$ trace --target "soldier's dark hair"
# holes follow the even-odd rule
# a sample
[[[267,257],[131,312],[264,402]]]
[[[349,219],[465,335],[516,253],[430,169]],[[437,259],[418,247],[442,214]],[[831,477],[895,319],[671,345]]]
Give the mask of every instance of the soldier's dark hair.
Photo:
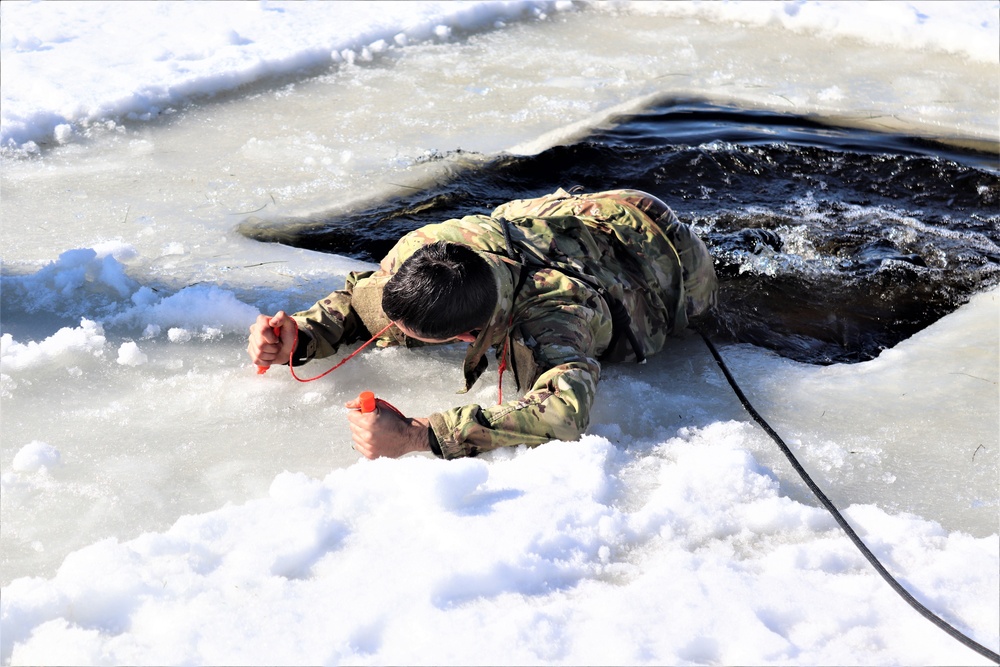
[[[448,242],[437,242],[422,247],[412,254],[399,268],[383,289],[382,310],[391,320],[401,323],[419,337],[431,339],[447,339],[486,325],[495,308],[498,296],[494,276],[487,261],[469,247]]]

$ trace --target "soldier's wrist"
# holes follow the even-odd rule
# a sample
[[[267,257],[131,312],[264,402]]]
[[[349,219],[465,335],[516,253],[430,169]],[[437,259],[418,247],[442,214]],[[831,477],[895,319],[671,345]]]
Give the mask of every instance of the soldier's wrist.
[[[315,356],[316,348],[316,342],[312,335],[305,329],[299,327],[297,345],[292,355],[292,366],[299,366],[309,361]]]
[[[423,418],[408,418],[408,430],[405,438],[408,443],[406,447],[409,452],[418,451],[433,451],[430,446],[429,439],[427,432],[429,428],[428,420]]]

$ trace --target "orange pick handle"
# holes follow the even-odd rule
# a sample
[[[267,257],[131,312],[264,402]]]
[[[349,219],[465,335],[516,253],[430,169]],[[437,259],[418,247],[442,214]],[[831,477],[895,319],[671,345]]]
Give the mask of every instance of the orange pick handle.
[[[257,366],[257,374],[260,375],[265,373],[269,370],[269,366]],[[278,337],[280,343],[280,335],[281,331],[280,327],[272,327],[273,333]]]
[[[359,394],[358,400],[360,407],[362,413],[368,413],[376,411],[376,399],[374,393],[370,391],[364,391]]]

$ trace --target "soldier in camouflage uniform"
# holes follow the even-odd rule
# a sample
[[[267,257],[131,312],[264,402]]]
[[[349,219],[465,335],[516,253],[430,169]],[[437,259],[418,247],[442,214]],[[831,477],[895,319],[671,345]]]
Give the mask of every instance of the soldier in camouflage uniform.
[[[350,273],[344,290],[334,292],[308,310],[294,315],[260,316],[252,328],[248,350],[254,362],[264,366],[289,358],[295,365],[334,354],[340,345],[366,339],[388,326],[377,341],[378,346],[434,344],[462,340],[470,343],[463,367],[466,392],[487,367],[486,352],[492,347],[501,368],[510,367],[523,397],[490,407],[468,405],[433,414],[428,418],[402,419],[388,411],[348,414],[356,449],[367,457],[392,456],[428,449],[445,458],[469,456],[503,446],[538,445],[553,439],[575,440],[587,427],[603,362],[644,359],[662,348],[668,336],[683,329],[691,318],[715,305],[717,282],[711,257],[703,242],[656,197],[634,189],[587,194],[571,194],[561,189],[548,196],[502,204],[490,216],[474,215],[427,226],[405,235],[374,271]],[[463,323],[456,331],[428,334],[434,315],[425,323],[389,317],[383,309],[384,293],[403,263],[417,252],[439,242],[472,248],[492,277],[492,312],[484,321]]]

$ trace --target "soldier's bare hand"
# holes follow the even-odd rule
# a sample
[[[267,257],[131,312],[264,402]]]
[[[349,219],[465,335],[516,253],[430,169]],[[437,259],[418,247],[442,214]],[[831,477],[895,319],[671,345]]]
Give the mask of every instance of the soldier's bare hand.
[[[358,400],[352,400],[345,405],[349,408],[348,419],[355,450],[368,459],[373,459],[381,457],[397,458],[413,451],[429,451],[428,428],[430,423],[425,418],[402,418],[390,409],[380,408],[373,412],[361,413]]]
[[[293,350],[297,326],[294,320],[282,310],[273,316],[269,316],[261,314],[250,328],[247,350],[251,360],[257,366],[267,367],[275,363],[286,363]],[[275,334],[274,328],[280,329],[280,336]]]

